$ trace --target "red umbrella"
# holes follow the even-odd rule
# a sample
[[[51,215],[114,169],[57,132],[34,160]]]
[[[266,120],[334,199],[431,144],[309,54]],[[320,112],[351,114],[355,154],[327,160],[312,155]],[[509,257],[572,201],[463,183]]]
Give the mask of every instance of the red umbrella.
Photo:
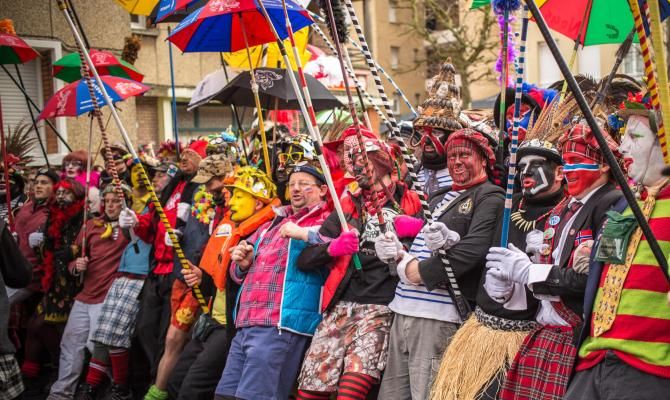
[[[39,56],[39,53],[18,36],[5,33],[0,33],[0,64],[20,64],[25,63]]]
[[[101,75],[110,75],[133,80],[140,82],[145,78],[134,66],[123,60],[118,58],[110,52],[92,49],[90,49],[89,54],[97,71]],[[54,63],[53,68],[53,75],[58,78],[70,83],[82,78],[81,73],[81,59],[79,53],[75,52],[63,57]]]

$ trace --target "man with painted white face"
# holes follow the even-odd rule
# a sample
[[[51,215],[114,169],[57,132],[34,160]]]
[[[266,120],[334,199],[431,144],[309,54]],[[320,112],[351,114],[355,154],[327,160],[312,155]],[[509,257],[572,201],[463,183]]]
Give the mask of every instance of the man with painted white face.
[[[543,326],[529,334],[517,354],[507,374],[499,395],[501,399],[539,398],[560,400],[565,393],[572,370],[576,353],[573,338],[582,322],[584,292],[588,275],[588,268],[572,263],[572,253],[580,243],[591,240],[604,221],[606,212],[617,202],[621,195],[610,180],[610,170],[592,131],[583,121],[568,129],[559,140],[558,146],[561,152],[567,184],[568,198],[553,209],[544,227],[544,244],[534,256],[534,261],[524,252],[512,244],[508,248],[492,247],[487,256],[487,274],[501,281],[526,284],[540,302],[536,320]],[[607,142],[615,157],[619,157],[618,145],[603,131]]]
[[[575,374],[565,398],[571,400],[585,399],[594,400],[619,399],[664,399],[670,390],[670,339],[666,336],[670,329],[670,309],[665,298],[670,286],[643,237],[627,204],[622,201],[618,211],[610,214],[601,236],[593,247],[595,260],[590,267],[585,299],[586,323],[582,331]],[[626,108],[618,112],[619,116],[628,119],[620,147],[631,179],[642,187],[640,205],[653,233],[660,242],[667,259],[668,247],[663,245],[670,235],[670,225],[666,222],[670,214],[670,190],[668,178],[663,176],[664,161],[652,113],[646,107],[634,108],[637,103],[625,102]],[[627,222],[632,226],[629,230],[619,229]],[[578,258],[589,260],[577,253],[573,262],[577,264]],[[622,246],[615,244],[628,242]],[[583,251],[588,255],[588,247]]]

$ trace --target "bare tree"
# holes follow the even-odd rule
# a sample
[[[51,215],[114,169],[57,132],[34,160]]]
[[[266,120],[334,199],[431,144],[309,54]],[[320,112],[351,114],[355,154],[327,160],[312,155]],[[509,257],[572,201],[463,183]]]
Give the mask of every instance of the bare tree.
[[[400,0],[398,7],[412,9],[412,19],[404,22],[408,34],[416,35],[422,38],[426,44],[425,58],[417,60],[414,68],[427,67],[429,72],[426,76],[433,76],[443,61],[450,57],[461,78],[463,103],[466,107],[471,101],[470,84],[482,80],[489,80],[495,78],[494,64],[497,58],[497,52],[499,45],[497,18],[488,6],[473,10],[467,9],[466,1],[452,0]]]

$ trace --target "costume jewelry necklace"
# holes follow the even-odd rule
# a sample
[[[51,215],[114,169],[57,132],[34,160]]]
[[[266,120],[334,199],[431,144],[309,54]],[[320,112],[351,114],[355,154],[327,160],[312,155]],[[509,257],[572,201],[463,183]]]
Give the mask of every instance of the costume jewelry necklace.
[[[511,220],[520,231],[524,233],[528,232],[536,228],[536,222],[543,219],[549,215],[558,205],[540,216],[533,220],[527,220],[525,217],[526,210],[523,209],[524,203],[525,198],[522,198],[519,203],[518,210],[511,214]],[[563,203],[565,199],[560,202]]]

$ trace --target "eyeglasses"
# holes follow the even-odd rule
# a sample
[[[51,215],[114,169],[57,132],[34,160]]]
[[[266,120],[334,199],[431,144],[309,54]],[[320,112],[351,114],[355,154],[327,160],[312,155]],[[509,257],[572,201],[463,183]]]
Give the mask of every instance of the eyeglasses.
[[[81,161],[74,160],[64,161],[63,166],[66,167],[70,166],[73,167],[80,167],[83,165]]]
[[[303,152],[289,152],[287,153],[279,153],[278,156],[279,162],[283,163],[287,163],[289,160],[293,163],[297,163],[303,159]]]
[[[314,182],[300,181],[296,181],[298,182],[289,182],[288,184],[288,188],[291,189],[295,188],[302,189],[303,189],[310,186],[318,186],[318,184]]]

